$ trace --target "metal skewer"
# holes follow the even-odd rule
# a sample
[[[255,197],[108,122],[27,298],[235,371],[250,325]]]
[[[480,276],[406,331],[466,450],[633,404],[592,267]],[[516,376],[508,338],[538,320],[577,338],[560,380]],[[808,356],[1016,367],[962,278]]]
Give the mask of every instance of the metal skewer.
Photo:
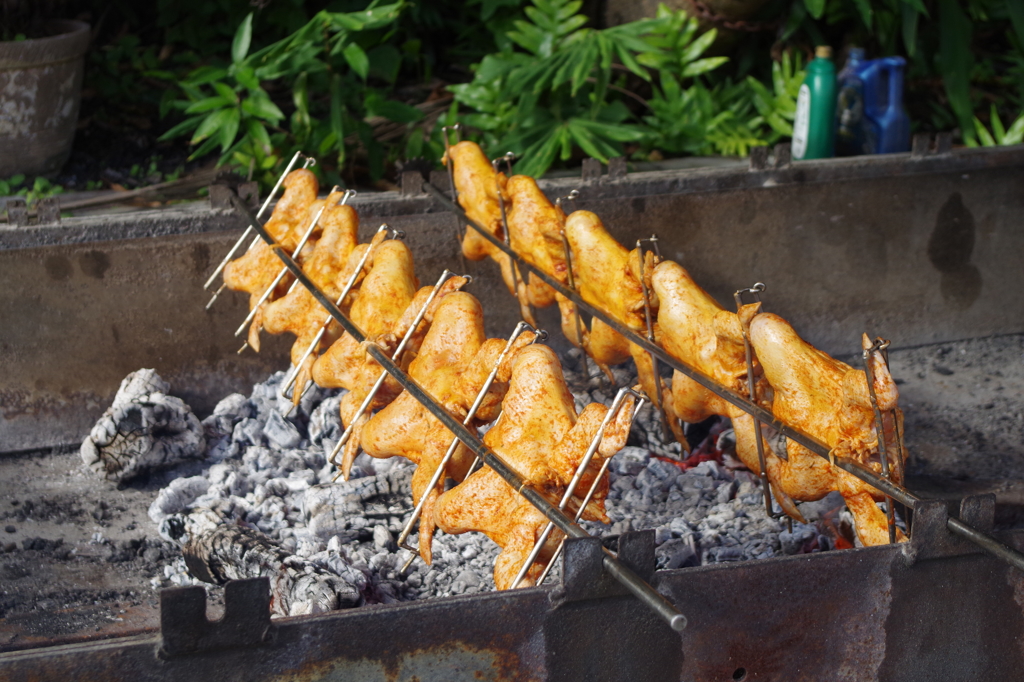
[[[651,343],[655,343],[652,310],[649,290],[644,275],[644,261],[643,242],[649,242],[656,256],[660,259],[660,249],[658,245],[658,239],[655,233],[650,238],[637,240],[636,245],[639,261],[639,276],[643,297],[647,338]],[[655,391],[658,411],[661,417],[662,439],[667,442],[671,437],[669,418],[664,406],[661,381],[657,356],[653,352],[647,351],[652,364],[652,371],[655,384]]]
[[[275,278],[263,293],[258,301],[250,310],[245,319],[235,333],[236,337],[242,334],[256,315],[261,305],[267,300],[288,271],[286,267],[281,269]],[[329,206],[326,202],[321,207],[291,254],[293,258],[297,257],[313,233],[322,215]],[[337,205],[344,205],[347,201],[350,190],[345,190],[343,196]],[[340,189],[335,185],[330,194],[336,193]]]
[[[278,178],[274,186],[257,213],[255,218],[260,219],[275,197],[283,181],[288,174],[293,169],[299,158],[305,155],[300,151],[296,151],[292,158],[284,170]],[[251,226],[248,226],[205,283],[203,288],[208,289],[227,264],[244,241],[253,231]],[[213,301],[220,292],[218,289],[207,308],[209,308]]]
[[[774,512],[768,475],[762,433],[761,422],[756,415],[752,418],[755,437],[759,468],[759,475],[764,499],[766,516],[770,517],[774,516]],[[753,352],[749,337],[749,325],[740,320],[741,330],[744,344],[747,375],[747,383],[749,398],[752,402],[756,401],[753,361]],[[738,290],[734,294],[734,298],[738,311],[743,305],[743,294],[751,294],[756,301],[760,301],[760,293],[764,291],[766,287],[763,282],[757,282],[750,288]]]
[[[290,369],[283,382],[279,394],[283,397],[288,397],[287,392],[296,379],[301,366],[318,345],[326,332],[332,317],[327,315],[318,332],[297,363]],[[336,301],[334,305],[341,306],[346,296],[351,292],[373,249],[367,248],[358,262],[356,267],[346,283]],[[398,239],[404,238],[404,232],[396,229],[393,238]],[[386,223],[380,226],[375,235],[390,228]]]
[[[627,395],[632,395],[638,399],[647,399],[644,395],[630,388],[623,388],[619,390],[614,400],[576,470],[558,505],[558,510],[564,510],[568,503],[597,450],[607,427],[618,413]],[[554,528],[554,523],[549,522],[546,526],[540,537],[535,543],[529,555],[523,564],[510,588],[515,589],[524,578],[536,559]]]
[[[598,473],[574,516],[574,522],[578,523],[582,517],[582,515],[596,492],[605,473],[608,470],[612,457],[605,459]],[[542,585],[559,557],[564,548],[565,539],[563,538],[536,582],[536,586]],[[634,409],[632,419],[635,419],[639,412],[645,404],[645,400],[642,398],[637,400],[637,404]]]
[[[404,574],[412,564],[418,553],[418,549],[408,544],[408,538],[425,505],[429,492],[436,487],[447,466],[457,449],[460,442],[458,438],[453,438],[444,456],[436,468],[425,491],[402,530],[397,542],[398,546],[413,553],[400,572]],[[531,325],[522,321],[518,323],[481,388],[462,423],[468,427],[490,389],[501,365],[512,348],[516,339],[527,329],[534,329]],[[472,471],[472,465],[467,473],[467,477]]]
[[[354,432],[355,425],[369,407],[374,398],[388,376],[386,369],[379,376],[365,398],[336,445],[327,459],[337,467],[336,457]],[[418,312],[414,320],[391,357],[393,361],[398,361],[434,299],[439,292],[443,284],[453,273],[445,269],[425,302]],[[347,472],[339,472],[339,476],[344,474],[344,479],[348,480]],[[463,275],[470,283],[473,278]],[[335,476],[333,480],[337,480],[338,476]]]
[[[882,475],[887,479],[891,479],[884,433],[884,426],[881,412],[878,405],[874,382],[874,371],[871,365],[871,354],[876,351],[884,351],[891,343],[887,340],[876,338],[875,342],[867,349],[863,349],[863,355],[871,405],[873,410],[878,447],[881,463]],[[885,498],[888,532],[890,544],[894,544],[896,540],[895,516],[892,498],[886,494]]]
[[[467,429],[415,381],[410,378],[381,348],[371,344],[366,351],[415,399],[429,411],[448,429],[531,504],[569,536],[576,538],[592,537],[556,508],[539,492],[530,488],[518,473],[482,443],[479,437]],[[659,616],[675,631],[682,631],[687,625],[686,617],[633,570],[606,550],[601,560],[604,570]],[[278,248],[273,251],[348,334],[361,344],[366,337],[310,279],[287,253]],[[263,227],[244,203],[234,193],[230,198],[232,202],[269,245],[275,246],[273,238]]]

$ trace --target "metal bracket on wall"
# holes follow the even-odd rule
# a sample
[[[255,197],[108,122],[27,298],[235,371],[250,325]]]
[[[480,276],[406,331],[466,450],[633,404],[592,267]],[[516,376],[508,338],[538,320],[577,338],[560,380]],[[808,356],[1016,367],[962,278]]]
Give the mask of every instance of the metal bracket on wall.
[[[625,157],[614,157],[609,159],[608,168],[608,176],[609,180],[617,180],[624,179],[626,176],[628,171],[626,159]]]
[[[157,655],[165,659],[215,650],[252,646],[268,640],[271,631],[270,612],[270,585],[268,577],[229,581],[225,586],[224,598],[225,604],[224,616],[213,623],[206,618],[206,590],[202,586],[167,589],[160,591],[161,642]]]
[[[774,156],[774,168],[779,169],[788,168],[791,164],[792,159],[791,150],[791,145],[789,142],[776,144],[773,150]]]
[[[417,195],[423,193],[423,188],[424,176],[418,171],[406,171],[401,174],[401,180],[400,191],[402,195]]]
[[[912,139],[911,154],[911,158],[918,158],[937,155],[942,155],[950,153],[952,148],[952,133],[947,131],[936,133],[933,140],[932,133],[919,133],[914,135]]]
[[[563,557],[562,582],[552,595],[552,601],[560,603],[595,599],[630,594],[627,590],[603,569],[603,559],[605,551],[599,538],[566,538]],[[642,579],[651,583],[654,579],[656,562],[655,553],[655,534],[653,530],[626,532],[619,537],[617,558],[635,572]]]
[[[585,158],[582,163],[581,179],[585,183],[598,182],[602,174],[602,164],[598,159],[592,158]]]
[[[914,505],[913,522],[913,532],[910,540],[904,547],[904,551],[911,565],[921,560],[936,559],[979,553],[983,551],[979,546],[953,533],[948,529],[949,509],[948,502],[944,500],[921,500]],[[990,533],[994,525],[995,505],[995,494],[968,496],[961,500],[958,519],[984,533]]]
[[[209,186],[209,197],[211,209],[228,209],[232,208],[230,198],[233,188],[239,197],[248,205],[254,208],[259,207],[259,195],[258,182],[240,182],[235,189],[229,184],[213,184]]]
[[[770,148],[765,145],[752,147],[751,146],[749,158],[749,171],[758,171],[767,169],[769,157]]]
[[[28,222],[28,213],[25,200],[20,198],[9,198],[6,202],[6,208],[8,216],[7,221],[9,226],[25,226]]]

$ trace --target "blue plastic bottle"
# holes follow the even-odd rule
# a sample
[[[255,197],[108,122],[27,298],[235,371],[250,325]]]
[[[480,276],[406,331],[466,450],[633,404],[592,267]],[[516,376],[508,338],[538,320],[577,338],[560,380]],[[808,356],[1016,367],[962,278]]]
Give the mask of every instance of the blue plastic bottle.
[[[865,131],[865,153],[881,154],[910,151],[910,121],[903,104],[903,75],[906,61],[900,57],[887,57],[866,62],[858,73],[863,84]]]
[[[847,62],[837,76],[838,90],[836,129],[836,156],[851,156],[867,153],[864,148],[864,85],[859,73],[865,64],[864,58],[865,53],[863,48],[852,47],[849,51]]]

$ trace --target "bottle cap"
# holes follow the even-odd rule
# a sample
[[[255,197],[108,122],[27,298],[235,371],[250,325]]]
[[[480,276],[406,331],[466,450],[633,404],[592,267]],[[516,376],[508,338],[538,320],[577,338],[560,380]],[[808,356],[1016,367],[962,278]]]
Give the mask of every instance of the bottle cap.
[[[821,46],[817,46],[815,49],[815,55],[817,58],[830,59],[832,58],[832,47],[825,45]]]

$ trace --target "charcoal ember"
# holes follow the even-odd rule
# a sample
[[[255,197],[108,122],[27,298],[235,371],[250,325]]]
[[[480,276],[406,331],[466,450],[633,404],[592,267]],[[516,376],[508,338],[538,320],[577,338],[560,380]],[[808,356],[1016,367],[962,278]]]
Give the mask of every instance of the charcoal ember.
[[[175,479],[166,487],[161,490],[149,508],[148,515],[158,525],[169,516],[183,512],[189,508],[195,500],[206,493],[212,483],[206,477],[197,476],[193,477]]]
[[[206,443],[203,427],[188,405],[178,398],[166,394],[170,387],[151,368],[135,371],[124,379],[111,406],[105,412],[83,442],[80,451],[84,463],[93,471],[111,481],[120,483],[152,470],[166,468],[190,459],[200,459],[205,455]]]
[[[296,426],[287,420],[277,411],[270,411],[263,427],[263,434],[269,446],[281,450],[295,449],[302,441],[302,436]]]
[[[233,393],[221,400],[214,409],[213,413],[202,421],[207,438],[211,440],[231,435],[236,424],[243,419],[252,417],[255,413],[255,407],[246,397],[238,393]]]
[[[359,606],[364,602],[360,588],[323,566],[286,552],[284,548],[259,531],[243,526],[224,523],[215,513],[193,513],[180,522],[186,530],[179,538],[188,572],[195,578],[207,583],[222,584],[230,580],[267,576],[271,580],[272,614],[279,616],[306,615]]]
[[[302,500],[302,514],[308,529],[315,537],[328,538],[337,535],[352,535],[352,531],[366,526],[367,519],[363,516],[367,504],[374,498],[385,496],[410,496],[413,466],[394,467],[383,473],[331,484],[311,486]]]
[[[343,431],[339,411],[342,395],[336,395],[323,400],[312,412],[309,420],[308,429],[310,441],[316,445],[322,445],[325,439],[329,439],[336,443],[340,438]]]

